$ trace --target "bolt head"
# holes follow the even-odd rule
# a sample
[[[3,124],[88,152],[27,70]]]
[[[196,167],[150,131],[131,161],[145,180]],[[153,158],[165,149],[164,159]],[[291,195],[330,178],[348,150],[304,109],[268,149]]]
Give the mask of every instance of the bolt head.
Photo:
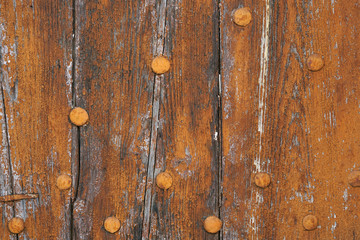
[[[218,217],[214,216],[210,216],[206,218],[204,222],[204,228],[207,232],[212,233],[216,233],[221,230],[222,226],[222,222]]]
[[[360,187],[360,171],[352,171],[348,176],[348,180],[349,184],[353,187]]]
[[[316,229],[318,225],[318,220],[316,216],[312,215],[308,215],[303,218],[303,226],[305,229],[306,230],[311,231]]]
[[[172,185],[173,181],[172,177],[169,173],[165,172],[161,172],[163,173],[159,173],[156,178],[156,183],[158,187],[164,190],[165,190],[169,189]]]
[[[110,233],[114,233],[118,231],[120,228],[120,221],[115,217],[109,217],[105,219],[104,223],[104,227],[106,231]]]
[[[65,190],[70,189],[72,184],[72,180],[70,176],[65,174],[61,175],[57,178],[56,186],[61,190]]]
[[[86,110],[82,108],[78,107],[72,109],[69,115],[70,120],[73,124],[77,126],[81,126],[85,125],[88,121],[89,120],[89,116]]]
[[[153,60],[151,64],[152,71],[157,74],[162,74],[168,72],[170,68],[170,62],[166,57],[162,56],[159,56],[154,59]]]
[[[271,182],[271,179],[269,174],[262,172],[258,173],[257,173],[254,178],[255,185],[261,188],[265,188],[269,186]]]
[[[318,54],[312,54],[312,55],[308,57],[307,62],[308,69],[311,71],[317,71],[321,70],[324,66],[324,62],[323,57]]]
[[[240,8],[236,10],[235,11],[233,14],[233,21],[236,25],[241,26],[243,27],[248,25],[251,21],[252,19],[252,15],[249,9],[250,8]]]
[[[8,228],[11,233],[16,234],[20,233],[24,230],[25,226],[25,224],[23,220],[23,219],[16,217],[10,220],[8,224]]]

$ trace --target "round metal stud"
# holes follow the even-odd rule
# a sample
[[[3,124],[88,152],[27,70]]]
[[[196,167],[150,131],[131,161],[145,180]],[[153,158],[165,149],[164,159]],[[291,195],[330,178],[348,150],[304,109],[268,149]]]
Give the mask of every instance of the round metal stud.
[[[316,229],[318,225],[318,220],[316,216],[312,215],[308,215],[303,218],[303,226],[305,229],[306,230],[311,231]]]
[[[222,227],[222,222],[218,217],[214,216],[210,216],[206,218],[204,222],[204,228],[207,232],[212,233],[217,233]]]
[[[352,171],[348,176],[348,180],[349,184],[353,187],[360,187],[360,171]]]
[[[322,69],[324,65],[324,61],[320,55],[318,54],[312,54],[312,55],[308,57],[307,62],[308,69],[311,71],[318,71]]]
[[[72,180],[70,176],[65,174],[61,175],[57,178],[56,186],[61,190],[65,190],[70,189],[72,184]]]
[[[25,227],[25,223],[24,223],[23,219],[16,217],[14,218],[12,218],[8,223],[8,228],[10,232],[14,234],[18,234],[22,232],[23,231]]]
[[[170,62],[167,58],[162,56],[159,56],[154,59],[153,60],[151,64],[152,71],[157,74],[162,74],[168,71],[169,71],[170,67]]]
[[[242,27],[246,26],[250,23],[252,19],[252,15],[249,9],[250,8],[240,8],[236,10],[233,15],[233,22],[239,26],[243,26]]]
[[[82,108],[78,107],[72,109],[69,115],[70,120],[73,124],[77,126],[81,126],[85,125],[88,121],[89,120],[89,116],[86,110]]]
[[[104,227],[106,231],[110,233],[114,233],[118,231],[120,228],[120,221],[115,217],[109,217],[105,219],[104,223]]]
[[[269,174],[262,172],[258,173],[257,173],[254,178],[255,185],[261,188],[265,188],[269,186],[271,182],[271,179]]]
[[[156,183],[158,187],[164,190],[165,190],[169,189],[172,185],[173,181],[172,177],[169,173],[165,172],[161,172],[163,173],[159,173],[156,178]]]

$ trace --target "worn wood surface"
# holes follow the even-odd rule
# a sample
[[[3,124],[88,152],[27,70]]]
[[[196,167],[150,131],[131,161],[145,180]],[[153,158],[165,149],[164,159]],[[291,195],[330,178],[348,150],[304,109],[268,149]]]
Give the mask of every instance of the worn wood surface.
[[[71,174],[71,162],[72,128],[67,116],[72,104],[72,36],[73,30],[72,1],[31,1],[27,1],[1,1],[0,8],[1,82],[1,137],[2,141],[1,154],[1,196],[12,194],[38,194],[38,198],[28,199],[12,202],[1,202],[1,239],[70,239],[71,219],[70,204],[71,190],[60,192],[55,186],[58,174]],[[22,218],[25,222],[26,231],[22,232],[18,236],[9,234],[6,225],[9,219],[14,216]]]
[[[360,189],[349,185],[347,178],[351,171],[360,169],[358,157],[360,147],[358,134],[360,130],[359,99],[359,42],[360,6],[358,1],[215,0],[211,1],[161,0],[118,1],[110,0],[0,0],[0,62],[1,66],[0,117],[1,130],[0,173],[0,239],[360,239],[360,226],[358,220]],[[69,124],[68,115],[72,107],[83,107],[91,118],[85,126],[77,127]],[[171,64],[170,71],[156,76],[150,69],[152,59],[161,55],[167,57]],[[247,7],[253,16],[250,24],[242,27],[233,23],[232,15],[238,7]],[[218,216],[223,222],[222,230],[215,234],[207,233],[202,226],[205,218],[212,215]],[[321,54],[325,62],[324,68],[316,72],[307,70],[306,60],[313,53]],[[6,223],[16,216],[25,220],[25,230],[18,235],[10,234]],[[156,175],[165,171],[171,174],[174,183],[166,191],[155,185]],[[271,185],[263,189],[254,185],[254,175],[259,172],[270,173]],[[61,174],[72,175],[72,189],[60,191],[56,187],[56,179]],[[320,223],[314,231],[305,231],[301,220],[308,214],[316,215]],[[116,217],[120,222],[120,231],[108,233],[103,225],[107,217]]]
[[[359,66],[358,53],[360,45],[358,40],[359,8],[358,1],[241,1],[224,1],[222,7],[221,43],[222,51],[222,60],[221,71],[223,83],[222,94],[223,167],[222,176],[223,194],[221,216],[224,221],[223,239],[358,239],[360,234],[357,200],[359,196],[359,189],[350,187],[347,181],[347,177],[351,170],[359,169],[359,139],[357,135],[360,129],[359,100]],[[248,26],[240,28],[231,23],[230,19],[232,10],[239,7],[249,7],[253,15],[253,21]],[[325,61],[325,67],[317,72],[312,72],[307,69],[306,60],[313,52],[322,55]],[[272,179],[270,187],[266,189],[257,188],[253,183],[253,175],[257,172],[269,172]],[[319,227],[313,231],[305,231],[302,225],[302,218],[311,213],[319,218]]]

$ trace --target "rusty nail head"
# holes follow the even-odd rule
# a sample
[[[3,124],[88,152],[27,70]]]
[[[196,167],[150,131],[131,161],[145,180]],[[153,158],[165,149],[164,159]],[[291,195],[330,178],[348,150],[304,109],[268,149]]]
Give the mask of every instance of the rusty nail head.
[[[251,21],[252,20],[252,16],[250,11],[249,8],[240,8],[236,10],[235,11],[233,14],[233,21],[236,25],[241,26],[243,27],[248,25]]]
[[[154,58],[151,64],[152,71],[157,74],[162,74],[168,72],[170,68],[170,62],[166,57],[162,56],[157,56],[159,57]]]
[[[104,227],[106,231],[110,233],[114,233],[118,231],[120,228],[120,221],[115,217],[109,217],[105,219],[104,223]]]
[[[163,173],[159,173],[156,178],[156,183],[158,187],[164,190],[165,190],[169,189],[172,185],[173,181],[172,176],[167,172],[161,172]]]
[[[72,180],[70,176],[65,174],[60,175],[57,179],[56,185],[58,188],[58,189],[62,190],[66,190],[70,188],[72,184]]]
[[[16,234],[20,233],[24,230],[25,226],[25,224],[23,220],[23,219],[16,217],[12,218],[8,223],[8,228],[11,233]]]
[[[358,171],[352,171],[348,176],[348,180],[349,184],[353,187],[360,187],[360,171],[356,170]]]
[[[77,126],[81,126],[85,125],[88,121],[89,120],[89,116],[86,110],[82,108],[78,107],[72,109],[69,115],[70,120],[73,124]]]
[[[269,174],[262,172],[258,173],[257,173],[254,178],[255,185],[261,188],[265,188],[269,186],[271,182],[271,179]]]
[[[307,62],[308,69],[311,71],[318,71],[322,69],[324,65],[324,61],[322,57],[318,54],[313,54],[308,57]]]
[[[210,216],[206,218],[204,222],[204,228],[207,232],[212,233],[217,233],[222,227],[222,222],[218,217],[214,216]]]
[[[308,215],[304,217],[302,223],[303,221],[303,227],[306,229],[304,230],[312,231],[310,230],[315,230],[317,228],[318,224],[318,220],[316,216],[312,215]]]

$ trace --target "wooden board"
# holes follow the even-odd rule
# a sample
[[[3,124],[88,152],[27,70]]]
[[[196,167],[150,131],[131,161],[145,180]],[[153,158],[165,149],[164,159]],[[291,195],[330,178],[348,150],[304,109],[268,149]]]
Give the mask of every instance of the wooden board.
[[[347,181],[347,176],[352,170],[359,169],[358,158],[360,147],[357,135],[360,129],[359,100],[359,62],[357,54],[360,46],[358,39],[359,32],[356,27],[359,23],[359,4],[354,1],[277,1],[275,5],[274,1],[244,1],[240,4],[236,1],[224,1],[222,7],[221,43],[222,51],[222,123],[223,145],[222,176],[223,196],[221,217],[224,221],[223,239],[358,239],[360,234],[356,200],[359,196],[359,189],[351,187]],[[231,22],[231,12],[238,7],[249,7],[254,20],[246,27],[238,27]],[[322,55],[325,61],[325,67],[317,72],[312,72],[307,69],[306,60],[313,52]],[[271,176],[272,182],[269,188],[261,189],[255,186],[252,179],[255,172],[268,172]],[[302,225],[302,218],[308,214],[316,215],[319,221],[319,227],[313,231],[305,231]]]
[[[158,129],[152,132],[152,144],[157,144],[152,149],[150,163],[155,160],[155,167],[148,178],[148,189],[152,187],[152,193],[150,211],[150,231],[147,225],[144,226],[143,239],[217,239],[219,234],[207,234],[203,227],[203,221],[209,216],[219,214],[218,201],[219,187],[218,183],[219,139],[218,133],[219,129],[218,112],[219,101],[218,72],[219,67],[218,26],[218,7],[215,1],[197,1],[185,0],[181,1],[161,1],[162,13],[159,20],[165,22],[162,27],[160,23],[159,35],[163,36],[154,55],[164,54],[171,59],[171,69],[161,77],[156,79],[153,118]],[[164,171],[171,173],[173,180],[173,186],[165,191],[156,187],[154,180],[157,175]]]
[[[75,24],[76,32],[76,50],[75,54],[76,66],[76,105],[82,107],[88,111],[90,118],[89,123],[81,128],[80,141],[80,160],[77,166],[79,170],[76,199],[74,203],[74,239],[141,239],[142,229],[144,206],[144,199],[148,164],[154,82],[154,75],[149,67],[152,59],[153,45],[153,35],[156,31],[156,24],[159,10],[153,1],[144,4],[140,1],[110,1],[106,0],[98,1],[91,1],[76,1],[76,20]],[[104,219],[111,216],[119,218],[121,225],[120,231],[115,234],[108,233],[103,226]]]
[[[61,174],[71,174],[72,127],[68,120],[68,114],[72,106],[72,37],[73,31],[72,1],[55,0],[51,1],[44,0],[36,1],[25,0],[21,1],[1,1],[0,8],[1,81],[1,139],[2,143],[1,154],[1,196],[12,194],[25,194],[36,193],[40,196],[35,199],[29,199],[12,202],[1,202],[2,214],[0,239],[69,239],[70,235],[71,221],[70,204],[71,190],[59,191],[56,187],[56,179]],[[7,223],[14,215],[25,220],[25,231],[17,236],[10,234],[6,227]]]

